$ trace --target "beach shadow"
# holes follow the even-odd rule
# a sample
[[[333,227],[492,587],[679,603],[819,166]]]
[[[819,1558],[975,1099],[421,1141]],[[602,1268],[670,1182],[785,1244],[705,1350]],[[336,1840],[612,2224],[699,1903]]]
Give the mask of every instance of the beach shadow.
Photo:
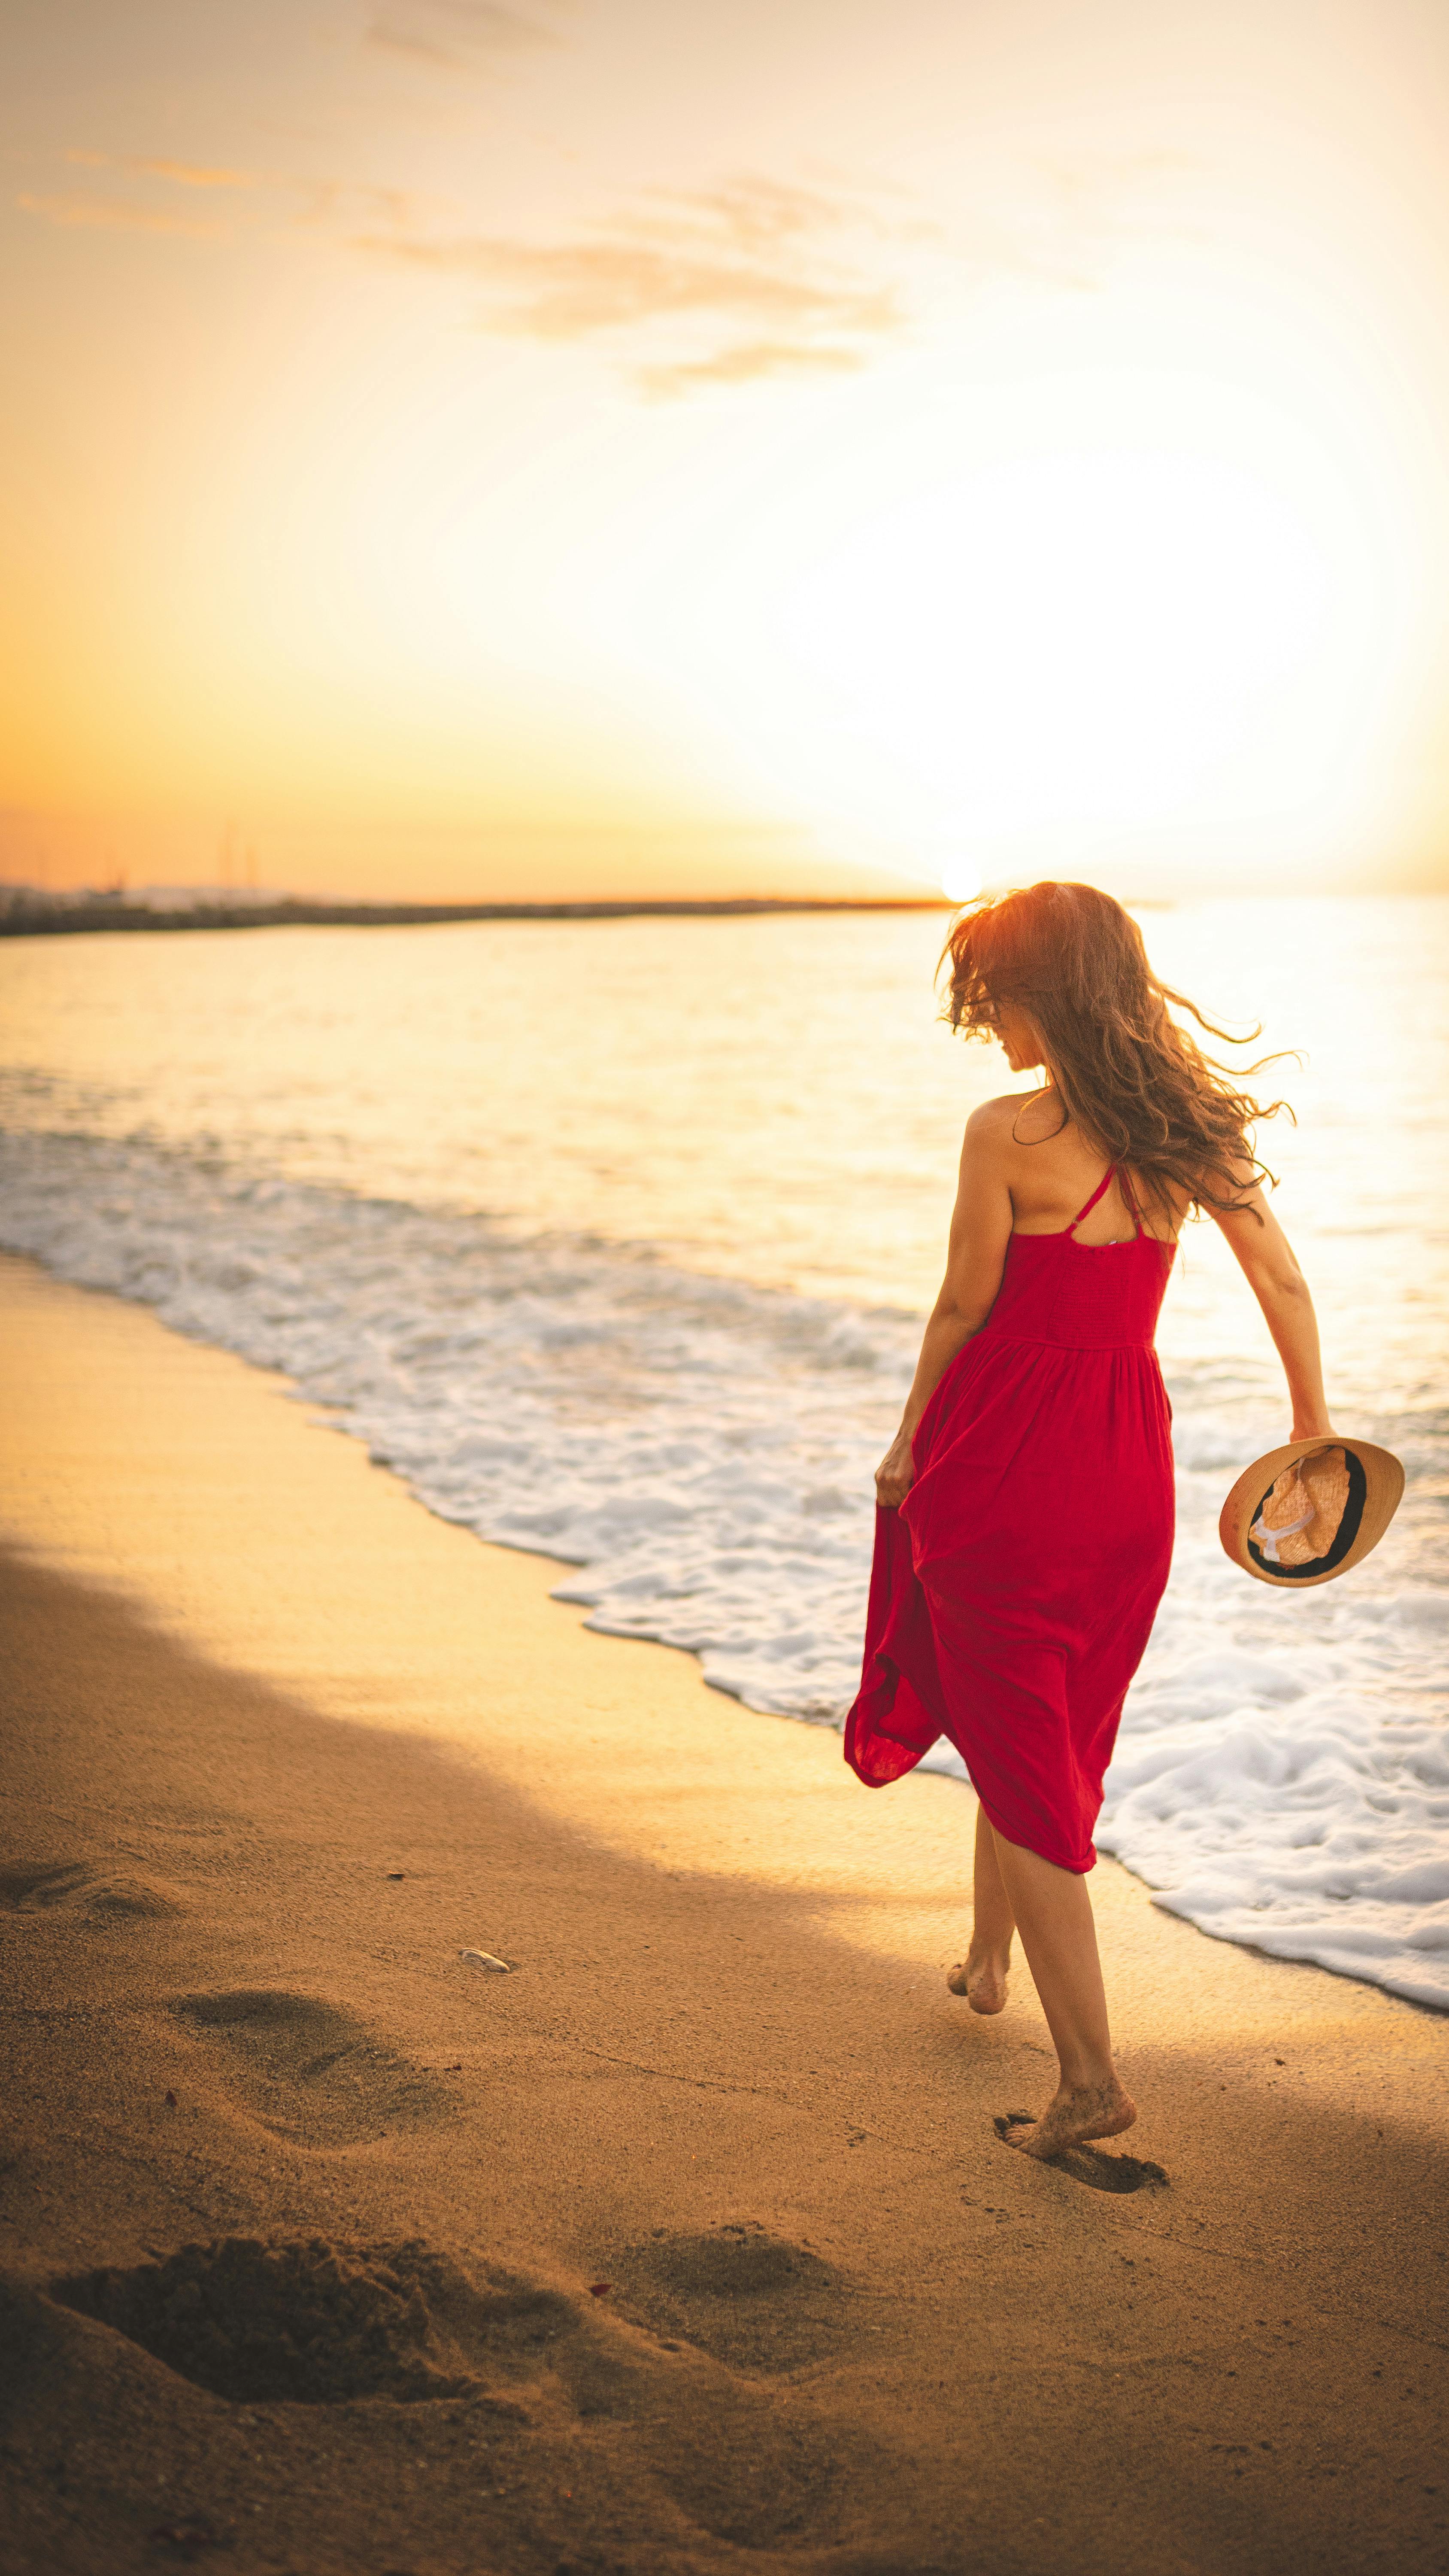
[[[1038,2161],[1064,2173],[1090,2189],[1111,2194],[1131,2194],[1145,2189],[1158,2190],[1171,2188],[1167,2172],[1159,2164],[1121,2152],[1112,2155],[1088,2143]],[[1006,2141],[1015,2126],[1034,2125],[1029,2114],[1013,2112],[995,2117],[993,2124],[999,2138]]]
[[[1421,2376],[1445,2331],[1431,2216],[1449,2194],[1449,2150],[1418,2108],[1414,2079],[1441,2059],[1405,2055],[1391,2095],[1369,2089],[1340,2042],[1309,2092],[1263,2080],[1258,2022],[1235,2029],[1236,1953],[1202,1953],[1222,1992],[1209,2055],[1171,2026],[1152,2055],[1150,2097],[1178,2171],[1094,2145],[1055,2159],[1087,2192],[1154,2195],[1114,2218],[1022,2171],[990,2230],[954,2225],[963,2170],[992,2183],[990,2109],[1046,2067],[936,2042],[948,2016],[902,1968],[820,1932],[818,1894],[673,1872],[587,1842],[448,1750],[328,1718],[149,1632],[124,1606],[12,1559],[8,1684],[33,1785],[0,1921],[15,1966],[16,2164],[5,2191],[24,2279],[0,2315],[0,2383],[29,2454],[30,2565],[57,2569],[130,2564],[138,2530],[177,2558],[197,2514],[279,2566],[492,2566],[516,2576],[628,2576],[665,2565],[729,2576],[745,2563],[812,2576],[1032,2576],[1033,2569],[1230,2566],[1241,2576],[1338,2563],[1429,2565],[1442,2545],[1440,2466]],[[64,1922],[99,1797],[142,1861],[190,1872],[181,1919],[101,1941]],[[455,1952],[476,1927],[534,1972],[470,1985]],[[281,2159],[238,2105],[311,2148],[357,2140],[364,2153]],[[446,2117],[390,2117],[449,2058]],[[1103,2336],[1123,2368],[1151,2402],[1103,2408]],[[1019,2427],[1015,2451],[980,2441],[978,2392]],[[101,1726],[122,1674],[136,1719],[121,1749]],[[1276,2413],[1313,2424],[1313,2442],[1259,2452]],[[1051,2307],[1056,2370],[1021,2321]],[[228,1876],[244,1827],[257,1841],[247,1878]],[[1280,1969],[1285,2015],[1310,1970]],[[1373,2025],[1411,2033],[1385,1997]]]

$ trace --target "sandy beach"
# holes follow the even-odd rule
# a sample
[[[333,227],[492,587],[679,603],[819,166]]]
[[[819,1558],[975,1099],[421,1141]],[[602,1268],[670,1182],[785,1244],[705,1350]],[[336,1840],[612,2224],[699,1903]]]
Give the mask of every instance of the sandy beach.
[[[190,2562],[312,2576],[818,2568],[856,2576],[1131,2567],[1172,2575],[1443,2566],[1449,2513],[1441,2434],[1448,2322],[1449,2024],[1379,1991],[1204,1939],[1108,1862],[1093,1879],[1123,2071],[1144,2113],[1126,2146],[1039,2168],[1004,2147],[996,2123],[1046,2102],[1053,2059],[1025,1970],[1000,2021],[976,2021],[942,1982],[963,1944],[973,1804],[958,1783],[921,1776],[874,1797],[847,1777],[835,1734],[752,1714],[708,1691],[688,1657],[595,1635],[548,1593],[559,1569],[448,1527],[270,1376],[168,1332],[146,1312],[3,1262],[6,2144],[0,2180],[5,2570],[95,2576]]]

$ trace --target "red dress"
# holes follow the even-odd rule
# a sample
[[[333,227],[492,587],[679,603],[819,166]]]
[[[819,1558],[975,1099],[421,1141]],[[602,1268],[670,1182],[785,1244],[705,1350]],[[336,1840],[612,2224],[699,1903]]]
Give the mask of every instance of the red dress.
[[[1170,1409],[1152,1341],[1174,1249],[1145,1233],[1133,1201],[1134,1239],[1109,1246],[1080,1245],[1074,1231],[1115,1177],[1115,1166],[1062,1233],[1011,1236],[1001,1285],[987,1321],[945,1370],[914,1435],[915,1482],[899,1509],[878,1510],[861,1690],[846,1721],[845,1758],[867,1786],[884,1785],[912,1768],[943,1733],[960,1752],[986,1815],[1008,1839],[1077,1874],[1094,1865],[1093,1834],[1126,1691],[1141,1660],[1169,1572],[1175,1519]]]

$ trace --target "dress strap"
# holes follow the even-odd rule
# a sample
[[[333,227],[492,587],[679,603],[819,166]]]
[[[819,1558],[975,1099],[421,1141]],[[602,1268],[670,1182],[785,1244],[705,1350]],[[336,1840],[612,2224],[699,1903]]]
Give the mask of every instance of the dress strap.
[[[1138,1239],[1142,1238],[1144,1229],[1137,1201],[1127,1178],[1125,1169],[1120,1169],[1117,1174],[1119,1186],[1134,1224],[1135,1234]]]
[[[1116,1165],[1110,1163],[1097,1187],[1063,1232],[1070,1236],[1103,1196],[1111,1183],[1116,1171]]]

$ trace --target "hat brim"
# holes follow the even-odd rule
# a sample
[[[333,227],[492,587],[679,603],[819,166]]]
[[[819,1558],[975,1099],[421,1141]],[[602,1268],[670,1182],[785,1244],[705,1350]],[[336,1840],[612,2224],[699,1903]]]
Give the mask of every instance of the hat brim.
[[[1306,1589],[1337,1578],[1369,1553],[1386,1531],[1404,1491],[1405,1469],[1394,1453],[1352,1436],[1332,1433],[1289,1443],[1265,1453],[1243,1472],[1229,1493],[1220,1514],[1219,1535],[1226,1554],[1248,1574],[1279,1589]],[[1350,1459],[1350,1476],[1355,1460],[1364,1482],[1357,1524],[1348,1543],[1321,1567],[1272,1567],[1259,1557],[1248,1536],[1265,1498],[1283,1469],[1330,1447],[1342,1448]]]

